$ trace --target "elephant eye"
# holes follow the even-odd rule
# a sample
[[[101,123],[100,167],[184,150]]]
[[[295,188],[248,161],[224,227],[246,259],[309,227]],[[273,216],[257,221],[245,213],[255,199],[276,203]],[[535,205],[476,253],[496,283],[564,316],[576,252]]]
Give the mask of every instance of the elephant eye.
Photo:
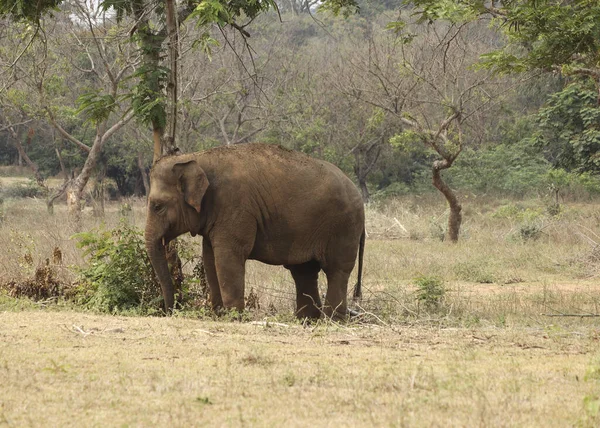
[[[164,205],[160,203],[154,203],[154,207],[153,208],[154,212],[158,213],[162,211],[164,207]]]

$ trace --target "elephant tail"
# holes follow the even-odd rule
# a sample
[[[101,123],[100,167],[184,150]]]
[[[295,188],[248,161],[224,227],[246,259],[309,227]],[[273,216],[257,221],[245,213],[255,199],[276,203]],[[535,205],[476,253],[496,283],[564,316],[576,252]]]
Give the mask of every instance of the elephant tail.
[[[364,247],[365,245],[366,230],[364,228],[362,234],[360,238],[358,258],[358,277],[357,282],[354,288],[353,298],[358,299],[362,297],[362,291],[361,286],[363,266]]]

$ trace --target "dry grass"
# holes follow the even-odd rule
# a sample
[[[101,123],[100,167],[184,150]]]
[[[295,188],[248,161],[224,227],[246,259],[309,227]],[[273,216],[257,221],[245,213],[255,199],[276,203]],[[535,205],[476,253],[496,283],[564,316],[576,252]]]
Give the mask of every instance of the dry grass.
[[[448,319],[449,313],[455,320],[486,320],[493,322],[515,316],[530,317],[545,313],[599,313],[600,289],[596,286],[600,264],[600,209],[594,203],[567,206],[559,217],[547,216],[542,200],[518,203],[502,201],[479,201],[467,205],[462,239],[456,246],[439,239],[446,220],[439,199],[409,198],[367,207],[367,229],[369,236],[365,253],[364,294],[362,305],[366,310],[395,322],[423,312],[415,298],[415,277],[441,277],[447,290],[443,311],[433,316]],[[4,256],[0,258],[0,279],[31,279],[37,268],[51,262],[56,246],[62,251],[62,263],[55,266],[59,281],[68,282],[74,280],[73,267],[83,263],[81,252],[70,237],[79,230],[88,230],[101,224],[108,228],[117,226],[121,212],[122,203],[109,203],[104,219],[93,218],[90,207],[85,210],[81,225],[72,223],[66,215],[64,206],[57,206],[55,216],[46,216],[44,200],[9,200],[4,203],[4,220],[1,224],[0,247],[4,249]],[[285,269],[249,261],[247,272],[247,292],[254,290],[263,313],[292,313],[295,296],[293,281]],[[128,222],[143,229],[145,218],[144,202],[140,200],[129,200],[133,209],[128,215]],[[519,233],[527,217],[534,217],[541,230],[537,239],[524,240]],[[200,239],[183,238],[200,251]]]
[[[3,344],[0,350],[0,420],[9,426],[147,426],[159,424],[178,426],[596,426],[600,373],[597,327],[581,326],[572,329],[542,328],[465,328],[397,327],[393,329],[370,326],[345,327],[327,324],[308,329],[298,325],[260,325],[201,321],[177,318],[132,318],[100,316],[69,312],[26,311],[0,312],[0,334]]]
[[[250,320],[270,320],[270,324],[199,320],[192,311],[170,318],[102,316],[74,311],[63,304],[33,303],[0,295],[0,424],[11,426],[145,426],[162,423],[174,426],[514,426],[598,426],[600,422],[600,317],[551,317],[547,315],[599,314],[600,288],[596,243],[600,234],[600,210],[594,204],[571,206],[559,217],[546,217],[542,201],[530,201],[522,211],[541,222],[542,232],[536,239],[523,240],[519,234],[524,221],[506,201],[472,204],[466,211],[463,239],[455,246],[439,239],[444,220],[439,201],[413,198],[368,208],[363,307],[368,313],[359,322],[343,325],[326,322],[307,327],[291,321],[294,293],[292,280],[285,269],[248,262],[247,291],[256,293],[261,308],[250,312]],[[0,279],[30,278],[48,258],[63,283],[73,280],[73,266],[84,262],[70,237],[78,229],[88,229],[103,222],[110,228],[119,222],[119,204],[109,204],[105,220],[96,219],[87,211],[81,225],[70,223],[61,206],[54,217],[47,217],[43,200],[8,201],[4,205],[5,219],[0,225]],[[414,278],[420,276],[441,278],[447,292],[439,307],[432,311],[421,304]],[[144,223],[143,202],[135,201],[128,221],[142,228]],[[60,264],[51,258],[57,245],[63,254]]]

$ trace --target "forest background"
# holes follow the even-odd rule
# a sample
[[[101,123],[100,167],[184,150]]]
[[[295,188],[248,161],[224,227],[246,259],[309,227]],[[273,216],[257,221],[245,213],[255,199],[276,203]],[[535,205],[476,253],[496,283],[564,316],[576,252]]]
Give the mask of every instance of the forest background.
[[[465,194],[521,197],[547,195],[582,198],[600,193],[597,162],[599,113],[597,75],[571,72],[564,64],[528,66],[506,63],[506,52],[532,53],[534,41],[526,41],[515,47],[515,34],[498,25],[494,14],[473,14],[468,5],[446,9],[443,21],[428,18],[427,7],[445,2],[418,2],[407,5],[391,1],[358,3],[359,12],[345,17],[316,12],[316,4],[294,0],[277,2],[278,9],[262,13],[245,29],[215,25],[199,25],[192,18],[181,24],[177,145],[185,152],[254,141],[280,144],[335,163],[357,182],[365,199],[433,192],[432,173],[441,161],[450,161],[443,178],[448,187]],[[3,65],[0,95],[0,165],[24,166],[36,176],[38,185],[3,187],[4,194],[51,195],[43,184],[47,177],[72,177],[81,170],[95,139],[103,139],[93,173],[93,192],[107,191],[111,197],[147,194],[147,174],[152,162],[152,132],[138,108],[136,120],[131,120],[139,98],[137,80],[145,71],[140,50],[130,41],[135,20],[119,19],[112,10],[105,11],[92,1],[67,1],[38,27],[28,22],[2,21],[0,31],[0,61]],[[144,95],[159,102],[165,97],[157,92]],[[3,168],[3,175],[14,175],[15,169]],[[154,72],[168,73],[166,65]]]

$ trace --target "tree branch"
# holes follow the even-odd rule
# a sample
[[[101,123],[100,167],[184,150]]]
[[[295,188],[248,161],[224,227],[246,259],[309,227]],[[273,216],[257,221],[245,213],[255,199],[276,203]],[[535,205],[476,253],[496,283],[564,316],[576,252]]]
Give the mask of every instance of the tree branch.
[[[79,140],[74,137],[61,126],[55,119],[51,111],[48,107],[44,107],[49,117],[52,124],[63,137],[77,146],[82,150],[89,153],[91,148],[83,143]]]

